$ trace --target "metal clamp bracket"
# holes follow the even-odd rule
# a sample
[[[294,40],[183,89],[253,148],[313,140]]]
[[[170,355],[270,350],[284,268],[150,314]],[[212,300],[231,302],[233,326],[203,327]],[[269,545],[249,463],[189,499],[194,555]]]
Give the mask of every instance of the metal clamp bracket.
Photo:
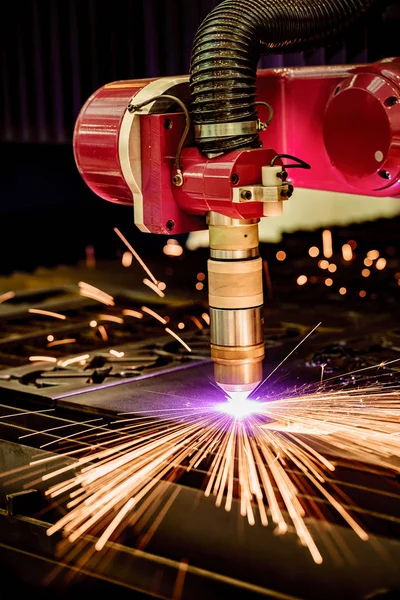
[[[254,135],[258,133],[259,129],[259,125],[258,121],[245,121],[243,122],[219,123],[214,123],[198,125],[194,127],[196,139],[212,138],[219,137],[228,137],[246,135]]]

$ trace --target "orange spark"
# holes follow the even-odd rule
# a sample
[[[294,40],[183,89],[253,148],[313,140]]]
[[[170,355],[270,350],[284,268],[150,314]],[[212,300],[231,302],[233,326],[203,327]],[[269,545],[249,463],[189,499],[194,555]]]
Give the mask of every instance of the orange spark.
[[[122,312],[122,314],[126,316],[130,316],[136,318],[141,319],[143,318],[143,314],[140,312],[135,310],[129,309],[124,309]]]
[[[370,260],[375,260],[379,258],[380,254],[378,250],[374,249],[367,252],[367,258],[372,259]]]
[[[376,269],[381,270],[383,270],[386,266],[387,262],[385,258],[384,259],[383,257],[378,259],[375,266],[376,266]]]
[[[353,250],[350,244],[344,244],[342,247],[342,256],[344,260],[348,262],[352,260],[353,258]]]
[[[123,324],[124,322],[124,320],[120,317],[114,316],[116,315],[99,314],[97,318],[101,321],[105,321],[114,322],[119,324]]]
[[[10,291],[0,295],[0,304],[15,297],[15,293],[14,291]]]
[[[191,316],[189,317],[196,326],[198,329],[203,330],[204,328],[202,324],[199,319],[195,316]]]
[[[306,283],[308,279],[306,275],[300,275],[297,279],[297,284],[301,286],[305,284]]]
[[[146,313],[150,315],[159,321],[163,324],[167,324],[167,321],[155,311],[145,306],[142,306],[141,310]]]
[[[87,361],[90,357],[90,355],[88,354],[84,354],[82,355],[62,360],[58,362],[59,366],[63,367],[70,366],[70,365],[82,362],[82,363]]]
[[[115,232],[131,252],[136,259],[149,276],[155,285],[157,285],[157,280],[144,262],[125,237],[119,230],[119,229],[115,227],[114,230]]]
[[[37,314],[51,317],[63,320],[66,320],[67,318],[65,315],[58,313],[50,311],[39,309],[30,308],[29,310],[28,308],[28,312],[35,314]]]
[[[183,253],[183,249],[181,245],[177,244],[168,244],[163,247],[163,252],[168,256],[178,257],[182,255]]]
[[[85,282],[81,281],[78,284],[80,291],[80,295],[96,300],[106,305],[113,306],[115,305],[114,298],[110,295],[100,289]]]
[[[123,266],[127,268],[131,266],[132,265],[133,257],[132,253],[128,251],[127,251],[123,253],[121,261]]]
[[[55,357],[41,356],[30,356],[29,359],[29,361],[34,362],[38,361],[43,362],[49,362],[53,363],[57,362],[57,359]]]
[[[318,256],[320,252],[319,248],[315,246],[311,246],[313,247],[310,247],[308,252],[310,256],[314,258]]]
[[[151,289],[158,295],[162,298],[166,296],[165,295],[163,291],[158,287],[158,283],[154,283],[148,279],[144,277],[143,282],[143,283],[149,287]]]
[[[114,349],[112,349],[108,352],[112,355],[118,358],[121,358],[126,354],[122,351],[120,351],[120,352]]]
[[[60,340],[52,341],[46,345],[48,346],[46,347],[51,347],[60,345],[76,343],[77,340],[74,338],[65,338]]]
[[[99,325],[98,328],[98,330],[101,336],[103,341],[108,341],[108,336],[106,328],[102,325]]]
[[[330,230],[325,230],[322,232],[323,252],[325,258],[331,258],[333,254],[332,238],[332,234]]]
[[[204,313],[201,315],[203,319],[206,323],[208,325],[210,325],[210,316],[206,313]]]
[[[393,458],[400,458],[400,439],[398,435],[400,404],[397,390],[380,394],[368,389],[319,391],[310,395],[291,396],[272,401],[252,403],[252,411],[242,420],[230,403],[223,403],[220,409],[178,409],[179,422],[173,423],[170,417],[147,424],[135,415],[132,424],[115,431],[120,437],[110,438],[110,445],[94,445],[91,453],[87,454],[87,446],[71,453],[82,451],[86,453],[68,465],[47,472],[40,478],[46,482],[70,471],[69,478],[54,482],[44,493],[50,498],[67,497],[66,513],[45,532],[50,536],[59,531],[72,544],[87,535],[98,538],[94,549],[100,551],[122,525],[130,528],[144,516],[143,508],[149,512],[144,539],[148,539],[173,501],[173,495],[166,503],[160,485],[170,474],[175,480],[183,463],[187,472],[209,459],[204,493],[227,511],[233,510],[233,498],[237,495],[239,511],[251,526],[256,523],[256,510],[262,526],[267,526],[270,518],[280,535],[293,529],[316,563],[320,564],[323,558],[313,537],[313,528],[309,527],[310,505],[301,499],[305,490],[317,492],[323,501],[340,516],[363,541],[368,541],[368,534],[351,514],[331,474],[335,472],[335,464],[327,457],[339,448],[350,457],[397,474],[400,468]],[[325,451],[318,450],[312,441],[317,435]],[[307,480],[307,486],[299,485],[299,475]],[[321,368],[321,381],[323,377],[324,364]]]
[[[173,331],[169,328],[165,328],[165,331],[175,338],[178,341],[190,352],[191,352],[191,348],[184,342],[180,336],[179,336]]]
[[[328,365],[325,363],[323,363],[319,366],[321,366],[321,372],[320,381],[321,385],[323,383],[323,379],[325,367]]]

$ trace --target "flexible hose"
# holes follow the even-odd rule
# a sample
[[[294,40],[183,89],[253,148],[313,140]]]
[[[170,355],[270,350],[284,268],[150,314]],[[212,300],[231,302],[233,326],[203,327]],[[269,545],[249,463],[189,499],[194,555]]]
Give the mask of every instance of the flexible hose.
[[[256,98],[256,73],[260,54],[275,54],[311,50],[331,43],[356,21],[360,19],[374,6],[385,5],[385,0],[225,0],[210,12],[198,29],[193,44],[190,68],[191,109],[195,125],[257,121]],[[223,153],[243,147],[258,147],[260,143],[258,133],[254,132],[224,137],[207,137],[196,140],[202,153]]]

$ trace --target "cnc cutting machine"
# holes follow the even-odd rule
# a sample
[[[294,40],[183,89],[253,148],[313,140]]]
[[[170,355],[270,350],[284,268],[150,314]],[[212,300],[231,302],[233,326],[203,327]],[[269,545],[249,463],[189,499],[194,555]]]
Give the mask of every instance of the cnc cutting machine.
[[[111,82],[95,92],[82,108],[75,126],[74,149],[77,166],[87,184],[98,196],[115,203],[133,205],[135,224],[144,232],[174,235],[209,228],[210,244],[208,280],[211,327],[210,343],[216,383],[230,396],[247,397],[261,382],[264,353],[262,261],[258,251],[258,224],[261,218],[281,215],[284,202],[293,195],[294,186],[379,197],[400,195],[400,58],[391,58],[372,64],[265,70],[256,70],[261,52],[290,52],[309,49],[334,41],[338,34],[368,11],[384,4],[374,0],[320,3],[316,0],[287,3],[264,0],[224,1],[207,16],[194,39],[189,76]]]

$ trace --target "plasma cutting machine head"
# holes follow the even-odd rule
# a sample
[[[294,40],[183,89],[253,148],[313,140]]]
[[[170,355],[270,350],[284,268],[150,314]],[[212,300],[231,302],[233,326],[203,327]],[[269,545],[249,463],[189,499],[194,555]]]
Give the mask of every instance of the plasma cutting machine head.
[[[194,130],[186,106],[188,99],[188,78],[166,79],[152,81],[119,82],[105,86],[91,97],[82,110],[77,121],[74,140],[76,161],[85,180],[96,193],[115,202],[134,204],[134,221],[141,230],[154,233],[175,234],[209,228],[210,256],[208,263],[208,280],[210,315],[211,355],[215,365],[215,380],[229,396],[236,391],[246,396],[261,382],[264,353],[262,261],[259,255],[258,223],[262,217],[281,214],[283,201],[292,194],[292,186],[276,152],[270,149],[244,149],[209,158],[201,153],[192,142]],[[185,110],[177,112],[181,102]]]
[[[296,51],[328,43],[343,29],[380,1],[348,1],[345,13],[341,2],[326,3],[321,9],[319,0],[293,3],[292,14],[286,12],[283,1],[245,0],[240,4],[226,0],[210,13],[199,29],[193,44],[190,76],[112,82],[97,90],[81,109],[74,131],[74,154],[79,171],[90,188],[99,196],[114,203],[133,205],[134,222],[141,231],[173,235],[209,228],[210,254],[208,266],[211,348],[216,383],[230,396],[247,397],[261,382],[264,351],[262,260],[259,255],[258,224],[262,218],[282,215],[283,203],[293,195],[293,185],[288,176],[289,168],[296,168],[296,186],[376,196],[400,195],[400,59],[393,58],[369,65],[260,70],[256,71],[260,52]]]

